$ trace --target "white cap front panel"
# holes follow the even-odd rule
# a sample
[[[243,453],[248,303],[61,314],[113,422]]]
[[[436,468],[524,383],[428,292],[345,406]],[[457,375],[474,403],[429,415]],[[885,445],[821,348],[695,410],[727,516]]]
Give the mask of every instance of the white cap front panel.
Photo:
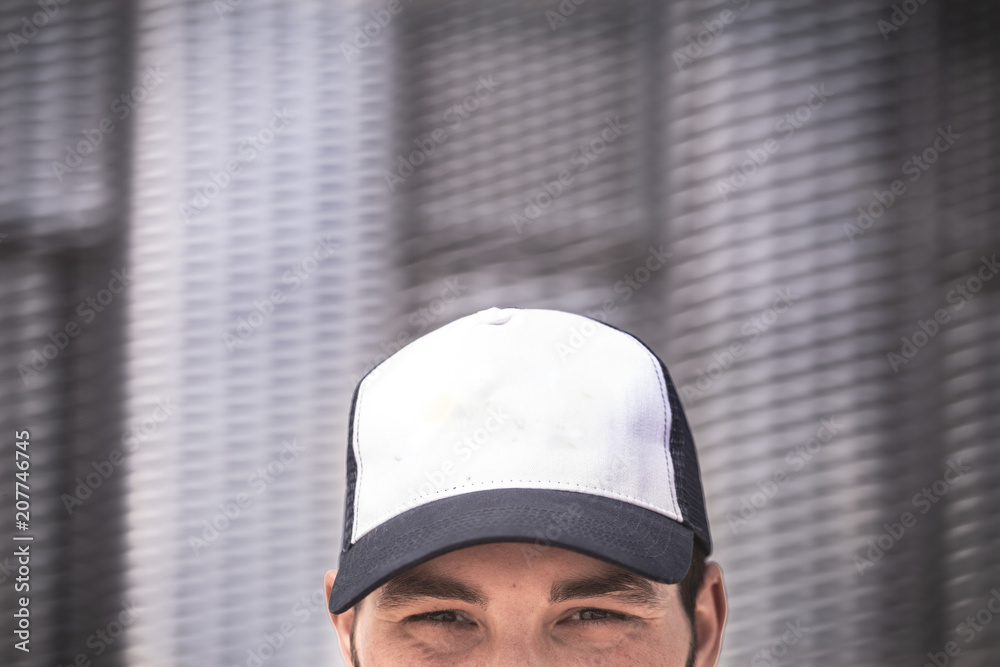
[[[552,310],[493,309],[460,319],[411,343],[384,362],[363,380],[355,407],[353,443],[357,474],[352,543],[380,523],[418,505],[457,494],[500,488],[532,488],[582,492],[624,500],[681,521],[668,442],[671,417],[662,370],[653,355],[631,336],[586,318]]]

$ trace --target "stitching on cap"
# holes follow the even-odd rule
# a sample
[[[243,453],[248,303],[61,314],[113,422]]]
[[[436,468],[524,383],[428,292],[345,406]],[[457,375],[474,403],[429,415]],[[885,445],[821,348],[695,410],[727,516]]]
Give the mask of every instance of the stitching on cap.
[[[632,545],[645,546],[648,544],[632,538],[632,533],[619,533],[620,524],[601,520],[593,516],[581,515],[577,520],[586,524],[599,526],[610,533],[614,533],[614,542],[617,547],[631,554],[649,558],[650,554],[646,549],[636,550]],[[410,543],[415,542],[410,538],[415,535],[426,533],[429,529],[442,524],[454,521],[453,517],[442,517],[420,527],[408,530],[394,538],[399,542]],[[552,510],[521,506],[503,509],[523,510],[551,516],[555,516],[563,513]],[[471,511],[465,514],[466,518],[498,512],[498,508],[483,508]],[[648,533],[651,526],[646,526]]]
[[[664,448],[665,459],[668,470],[673,478],[668,486],[675,507],[681,516],[678,521],[684,520],[676,493],[677,480],[676,471],[673,467],[668,449],[670,441],[670,431],[667,427],[667,414],[669,413],[672,421],[674,417],[672,409],[670,409],[666,394],[665,380],[660,364],[650,350],[633,336],[625,333],[636,345],[641,348],[652,365],[657,378],[664,410],[664,439],[668,446]]]
[[[489,486],[490,490],[495,490],[522,488],[518,486],[497,487],[496,484],[546,484],[554,487],[581,490],[585,489],[606,492],[603,497],[610,497],[621,500],[626,500],[637,506],[654,511],[678,522],[682,522],[682,518],[674,512],[664,514],[669,508],[662,508],[630,495],[619,493],[602,487],[547,480],[540,480],[512,479],[510,480],[491,480],[487,482],[473,482],[444,488],[431,495],[418,496],[422,500],[415,505],[404,504],[396,506],[391,510],[384,513],[371,523],[371,527],[367,528],[365,532],[369,532],[383,523],[407,510],[419,507],[439,498],[452,497],[460,494],[451,494],[446,492],[485,486]],[[542,488],[539,490],[559,490]],[[522,487],[534,489],[539,487]]]
[[[362,402],[367,389],[367,383],[362,380],[362,384],[360,388],[355,408],[355,425],[353,441],[350,445],[354,450],[356,464],[357,470],[355,482],[354,499],[354,520],[352,526],[352,534],[350,537],[351,545],[356,542],[355,534],[358,535],[359,517],[359,497],[361,493],[361,486],[363,467],[360,444],[361,424],[361,417],[363,413],[361,409]]]

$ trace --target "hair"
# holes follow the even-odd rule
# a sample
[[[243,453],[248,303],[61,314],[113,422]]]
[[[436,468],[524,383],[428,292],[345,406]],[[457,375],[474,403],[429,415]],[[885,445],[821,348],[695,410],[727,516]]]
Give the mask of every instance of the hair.
[[[704,582],[707,563],[707,551],[698,540],[695,540],[692,552],[691,561],[688,571],[684,578],[679,584],[679,591],[683,608],[691,626],[691,653],[692,657],[697,644],[697,628],[695,620],[695,613],[698,594]]]
[[[355,640],[356,627],[362,600],[353,607],[355,612],[352,621],[350,633],[350,649],[352,661],[351,667],[361,667],[360,660],[357,649],[357,643]]]

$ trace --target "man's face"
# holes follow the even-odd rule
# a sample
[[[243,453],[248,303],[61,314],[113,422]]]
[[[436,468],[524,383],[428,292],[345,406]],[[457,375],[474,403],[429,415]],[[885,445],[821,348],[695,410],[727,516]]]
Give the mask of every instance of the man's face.
[[[715,664],[725,615],[721,578],[717,566],[710,565],[699,601],[698,625],[701,636],[696,647],[691,624],[683,608],[677,585],[658,584],[593,558],[559,548],[532,549],[526,558],[523,544],[501,543],[477,546],[455,551],[413,568],[370,594],[355,609],[332,617],[346,661],[365,667],[403,666],[532,665],[666,667]],[[702,623],[712,613],[718,622],[717,632]],[[332,570],[327,577],[327,595],[335,574]],[[722,605],[720,609],[701,609],[714,604]]]

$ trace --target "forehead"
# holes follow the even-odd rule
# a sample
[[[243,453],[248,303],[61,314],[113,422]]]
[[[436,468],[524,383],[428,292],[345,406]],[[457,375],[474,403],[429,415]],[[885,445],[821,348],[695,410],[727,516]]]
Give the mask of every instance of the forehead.
[[[448,552],[414,568],[428,571],[471,570],[481,570],[491,572],[502,572],[509,571],[524,574],[538,573],[558,570],[595,571],[616,568],[612,565],[598,559],[564,548],[527,543],[500,542],[473,546]]]

